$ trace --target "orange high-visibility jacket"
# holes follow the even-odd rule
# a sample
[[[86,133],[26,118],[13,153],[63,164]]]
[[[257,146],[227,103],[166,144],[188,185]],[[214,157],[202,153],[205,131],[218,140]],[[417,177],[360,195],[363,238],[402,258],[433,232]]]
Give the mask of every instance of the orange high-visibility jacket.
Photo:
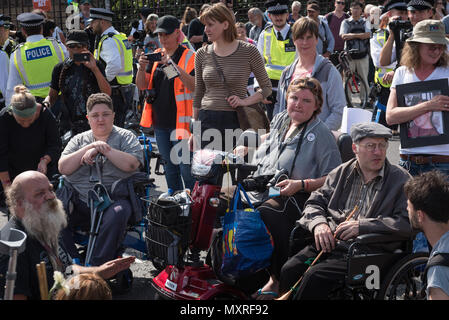
[[[192,92],[186,88],[178,76],[174,81],[174,92],[177,108],[176,135],[177,139],[187,139],[190,135],[190,121],[193,115],[193,97]],[[189,74],[194,70],[195,53],[191,50],[185,49],[177,65]],[[145,104],[141,119],[140,126],[145,127],[151,127],[152,123],[152,105],[146,102]],[[153,66],[150,78],[148,89],[153,89],[153,76],[159,62],[155,62]],[[159,48],[156,52],[160,51]]]

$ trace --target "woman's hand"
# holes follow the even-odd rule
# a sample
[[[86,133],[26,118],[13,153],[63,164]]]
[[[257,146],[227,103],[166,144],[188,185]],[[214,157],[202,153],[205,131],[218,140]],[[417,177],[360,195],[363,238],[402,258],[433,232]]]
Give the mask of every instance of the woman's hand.
[[[302,185],[301,180],[297,180],[287,179],[276,184],[276,187],[280,187],[281,188],[280,193],[281,196],[290,196],[296,193],[302,189]]]
[[[325,252],[331,252],[334,248],[335,250],[335,240],[333,236],[332,232],[330,228],[326,223],[323,223],[316,226],[313,231],[314,232],[315,244],[316,248],[318,251],[322,250]]]
[[[97,150],[99,152],[106,156],[106,154],[112,150],[112,149],[106,142],[102,141],[97,141],[91,144],[91,146]]]
[[[94,164],[94,161],[96,156],[99,152],[96,148],[92,148],[87,151],[86,152],[82,157],[80,162],[82,166],[83,165],[86,164],[86,165],[90,165],[90,166]]]
[[[45,175],[47,174],[47,161],[45,159],[41,159],[38,165],[37,170],[39,172]]]
[[[227,102],[231,105],[232,108],[237,108],[239,106],[245,106],[247,105],[246,102],[235,95],[233,95],[227,98]]]
[[[138,61],[139,65],[139,70],[145,71],[148,64],[149,64],[149,60],[148,59],[143,52],[140,56]]]
[[[434,96],[429,102],[429,103],[432,107],[432,109],[428,111],[449,111],[449,96],[441,95],[436,95],[438,96]]]
[[[233,150],[233,154],[237,156],[242,157],[242,158],[246,156],[248,152],[248,147],[244,146],[238,146]]]

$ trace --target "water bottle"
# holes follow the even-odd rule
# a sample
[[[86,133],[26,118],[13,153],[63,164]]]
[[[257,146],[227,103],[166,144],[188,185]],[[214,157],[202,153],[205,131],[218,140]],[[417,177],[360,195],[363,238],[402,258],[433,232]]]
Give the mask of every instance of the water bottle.
[[[173,190],[170,188],[168,188],[168,191],[164,193],[161,194],[158,198],[158,200],[162,199],[167,200],[173,200],[174,202],[174,198],[172,197],[173,193]]]

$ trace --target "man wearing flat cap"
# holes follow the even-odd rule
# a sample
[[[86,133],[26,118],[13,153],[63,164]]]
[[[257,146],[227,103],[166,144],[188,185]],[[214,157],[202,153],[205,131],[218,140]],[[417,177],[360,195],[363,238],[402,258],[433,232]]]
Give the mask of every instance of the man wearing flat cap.
[[[279,80],[284,69],[294,61],[296,53],[296,49],[293,42],[291,32],[291,28],[287,21],[289,14],[289,2],[286,0],[272,0],[265,3],[269,17],[272,23],[267,25],[260,35],[257,44],[257,48],[264,58],[265,64],[265,68],[272,84],[273,92],[266,103],[267,114],[270,120],[272,119],[274,107],[277,97],[277,89]],[[255,79],[255,89],[259,86]]]
[[[392,137],[391,130],[378,123],[371,122],[355,124],[351,129],[352,147],[356,157],[341,165],[329,173],[323,186],[311,194],[305,205],[302,218],[298,222],[304,233],[305,238],[310,240],[305,247],[287,261],[282,268],[281,272],[279,293],[282,294],[288,291],[304,273],[304,278],[298,289],[296,299],[328,299],[331,291],[344,279],[347,272],[347,262],[345,256],[351,241],[360,235],[371,233],[395,234],[407,237],[412,236],[412,230],[409,222],[407,210],[407,200],[403,191],[403,186],[410,176],[406,171],[395,165],[390,164],[386,158],[386,152],[388,145],[388,139]],[[325,251],[320,261],[305,273],[308,266],[305,262],[310,258],[315,258],[321,250]],[[355,208],[355,213],[349,221],[345,222],[346,218]],[[391,247],[387,250],[397,249]]]
[[[42,102],[44,98],[48,95],[53,67],[58,63],[63,62],[68,55],[66,48],[62,43],[53,38],[44,38],[43,33],[43,28],[44,18],[40,15],[33,13],[22,13],[17,18],[23,33],[26,37],[26,42],[19,45],[19,47],[11,54],[9,66],[9,76],[5,99],[8,106],[15,86],[21,84],[25,85],[38,102]]]
[[[134,91],[132,86],[133,74],[133,55],[132,48],[125,34],[118,32],[112,25],[112,21],[114,13],[106,9],[100,8],[90,8],[90,15],[91,19],[90,26],[95,34],[101,37],[94,52],[95,59],[102,61],[106,66],[105,72],[106,78],[110,84],[112,89],[112,97],[114,110],[116,115],[115,116],[114,124],[120,127],[124,127],[126,111],[131,108]]]

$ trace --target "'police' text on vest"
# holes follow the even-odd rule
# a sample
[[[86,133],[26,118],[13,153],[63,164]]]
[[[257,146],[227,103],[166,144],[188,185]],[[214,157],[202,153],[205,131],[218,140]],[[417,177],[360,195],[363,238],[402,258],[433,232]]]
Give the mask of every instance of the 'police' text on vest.
[[[44,47],[39,47],[27,50],[26,51],[26,57],[27,61],[39,59],[47,57],[52,56],[52,52],[50,46],[42,46]]]

